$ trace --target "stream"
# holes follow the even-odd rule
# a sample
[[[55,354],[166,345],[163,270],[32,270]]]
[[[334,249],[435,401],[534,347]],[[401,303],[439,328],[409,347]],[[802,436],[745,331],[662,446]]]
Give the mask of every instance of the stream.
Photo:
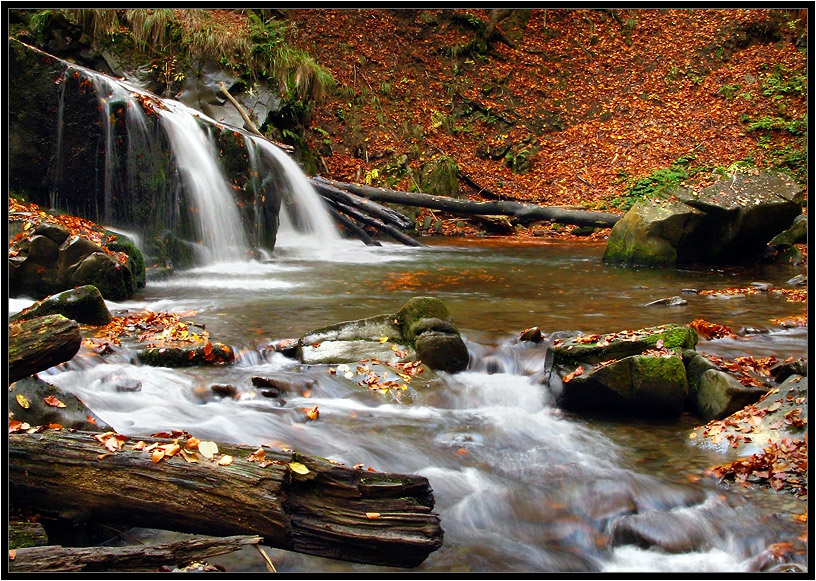
[[[338,240],[317,249],[307,237],[283,233],[272,257],[267,261],[214,263],[149,283],[127,302],[107,304],[115,316],[138,310],[196,312],[190,318],[205,326],[212,340],[232,345],[238,357],[232,367],[173,369],[133,365],[125,353],[105,360],[79,358],[40,374],[41,378],[75,394],[119,432],[135,438],[178,428],[202,439],[257,445],[271,443],[352,465],[363,463],[379,471],[422,474],[430,480],[445,536],[443,546],[413,571],[422,572],[735,572],[757,569],[757,560],[771,544],[796,540],[805,528],[793,518],[807,510],[806,502],[768,488],[724,486],[702,475],[705,469],[726,459],[688,444],[687,432],[701,421],[687,413],[673,420],[648,420],[572,414],[560,411],[536,376],[543,366],[547,345],[518,342],[520,331],[537,325],[546,336],[559,331],[602,333],[672,323],[687,324],[697,317],[733,328],[737,339],[700,340],[696,350],[730,359],[742,355],[808,358],[807,328],[784,329],[772,319],[801,314],[806,308],[771,293],[727,298],[680,291],[744,287],[759,281],[781,286],[802,269],[777,265],[663,269],[636,269],[603,265],[603,243],[538,239],[520,242],[497,239],[430,239],[425,249],[400,246],[365,247],[357,241]],[[326,325],[397,311],[410,297],[427,295],[444,300],[471,351],[470,368],[458,374],[439,373],[444,386],[412,389],[407,401],[397,401],[335,379],[326,366],[304,366],[268,348],[271,341],[295,337]],[[641,513],[657,515],[703,539],[693,550],[670,553],[623,543],[611,548],[605,536],[614,520],[614,506],[630,494]],[[265,548],[279,572],[388,572],[394,569],[343,562]],[[249,380],[256,375],[285,377],[312,386],[308,397],[286,397],[285,405],[256,393]],[[264,562],[252,547],[210,560],[232,571],[266,572]],[[110,380],[120,375],[142,381],[141,392],[116,393]],[[207,387],[215,383],[235,385],[239,398],[216,398]],[[644,306],[651,301],[678,294],[689,302],[682,307]],[[130,532],[144,543],[157,542],[170,534],[142,529]],[[304,421],[302,408],[318,405],[319,420]],[[11,313],[28,305],[27,300],[10,300]]]

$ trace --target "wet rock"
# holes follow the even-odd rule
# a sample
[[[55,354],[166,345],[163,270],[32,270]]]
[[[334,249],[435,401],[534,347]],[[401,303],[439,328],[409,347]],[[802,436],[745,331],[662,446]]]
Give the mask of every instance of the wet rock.
[[[807,376],[807,360],[802,358],[789,362],[785,361],[777,363],[770,367],[770,373],[776,382],[783,382],[792,375],[796,375]]]
[[[9,385],[8,396],[8,410],[15,420],[27,423],[31,426],[46,426],[50,424],[58,424],[67,429],[73,429],[89,431],[105,431],[111,428],[73,394],[62,390],[36,377],[27,377]],[[58,407],[61,403],[66,407]]]
[[[81,324],[101,326],[106,325],[111,321],[112,317],[99,290],[95,287],[90,285],[80,287],[49,296],[9,318],[10,322],[51,314],[60,314]]]
[[[262,394],[268,397],[277,397],[271,393],[276,392],[279,394],[283,392],[288,393],[301,393],[305,390],[312,389],[316,386],[316,382],[311,379],[298,378],[294,380],[289,380],[277,377],[272,377],[252,376],[251,381],[252,385],[259,388],[268,388],[270,395]]]
[[[587,485],[570,505],[573,512],[581,513],[594,522],[598,529],[604,529],[609,521],[618,517],[637,512],[631,489],[626,482],[607,479],[599,479]]]
[[[698,416],[705,421],[724,418],[750,404],[755,403],[769,390],[765,387],[746,386],[729,373],[722,370],[707,358],[690,350],[684,353],[687,369],[687,375],[689,386],[689,398]]]
[[[469,359],[469,353],[462,339],[458,334],[431,331],[423,333],[416,338],[415,347],[417,357],[432,369],[454,373],[466,369]]]
[[[133,378],[121,377],[117,377],[114,381],[114,389],[118,392],[132,392],[141,391],[142,387],[142,382],[138,380]]]
[[[403,362],[419,358],[431,368],[453,372],[460,371],[466,368],[469,357],[466,346],[454,324],[447,308],[442,301],[431,297],[413,297],[397,313],[344,322],[316,330],[301,337],[298,341],[299,360],[306,364],[328,364],[351,363],[368,359],[374,359],[388,363]]]
[[[221,397],[227,397],[234,398],[238,396],[238,391],[236,387],[232,385],[226,384],[214,384],[210,386],[212,392]]]
[[[289,358],[297,359],[298,347],[298,339],[289,338],[291,339],[284,339],[272,344],[273,349],[278,352]]]
[[[807,276],[803,274],[800,274],[793,277],[787,281],[787,284],[793,286],[807,286]]]
[[[524,330],[521,334],[519,338],[520,341],[526,341],[536,343],[540,343],[543,339],[542,333],[539,327],[533,327]]]
[[[658,548],[669,553],[684,553],[706,549],[710,546],[709,539],[712,534],[709,521],[697,518],[693,515],[681,512],[650,512],[643,514],[627,515],[615,521],[611,528],[611,541],[613,546],[633,545],[646,549]]]
[[[760,292],[764,292],[766,293],[773,289],[773,285],[771,283],[763,282],[751,282],[750,284],[752,288],[756,289]]]
[[[679,296],[674,296],[660,299],[648,303],[644,306],[680,306],[687,305],[688,301]]]
[[[660,356],[634,355],[624,358],[571,377],[569,381],[562,380],[563,390],[557,398],[558,406],[571,409],[597,409],[630,413],[678,416],[682,411],[688,392],[685,368],[681,358],[674,355]]]
[[[698,294],[698,289],[690,288],[683,288],[682,290],[681,288],[681,293],[688,294]]]

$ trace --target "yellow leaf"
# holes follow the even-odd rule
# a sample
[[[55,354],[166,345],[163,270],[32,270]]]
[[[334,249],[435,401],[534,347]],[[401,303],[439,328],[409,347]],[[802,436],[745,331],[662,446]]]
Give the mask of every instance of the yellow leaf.
[[[209,460],[213,460],[214,455],[218,453],[218,448],[216,443],[209,441],[201,441],[198,445],[198,450],[203,456]]]
[[[31,406],[28,400],[21,394],[16,394],[16,399],[19,405],[24,408],[27,409]]]
[[[388,337],[381,337],[379,340],[380,343],[384,343],[388,341]]]
[[[219,458],[218,465],[222,466],[226,466],[232,463],[233,461],[233,457],[229,455],[223,455],[220,460]]]
[[[288,465],[291,470],[297,473],[305,475],[309,473],[310,471],[306,466],[301,463],[297,462],[290,462]]]
[[[189,452],[184,449],[180,449],[180,454],[186,462],[193,463],[199,463],[198,457],[195,452]]]

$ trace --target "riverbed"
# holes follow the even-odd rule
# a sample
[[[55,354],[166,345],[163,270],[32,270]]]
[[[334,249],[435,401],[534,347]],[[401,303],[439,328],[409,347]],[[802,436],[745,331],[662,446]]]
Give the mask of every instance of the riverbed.
[[[464,572],[732,572],[756,569],[755,559],[775,543],[796,542],[805,527],[793,517],[806,511],[805,501],[769,489],[725,487],[702,473],[725,458],[688,444],[687,432],[701,422],[689,413],[668,421],[569,414],[557,408],[538,375],[545,361],[547,341],[537,345],[517,340],[523,329],[538,325],[545,337],[560,332],[602,333],[703,319],[733,328],[737,338],[699,341],[697,351],[728,358],[745,355],[808,358],[807,328],[785,328],[773,320],[806,312],[806,306],[773,293],[715,296],[693,291],[746,287],[757,281],[780,287],[805,268],[780,265],[726,266],[687,268],[627,268],[602,264],[603,243],[546,239],[425,239],[428,247],[414,248],[388,243],[372,248],[347,239],[316,248],[307,237],[282,237],[272,257],[264,261],[217,263],[177,273],[165,280],[151,281],[128,302],[108,304],[113,314],[150,310],[188,313],[215,340],[232,346],[238,356],[233,367],[172,369],[138,366],[119,356],[99,365],[83,358],[40,374],[41,378],[74,393],[117,431],[134,437],[181,428],[200,438],[254,445],[272,443],[354,466],[361,463],[380,471],[419,473],[430,479],[445,535],[444,544],[415,571]],[[303,366],[269,348],[270,344],[334,323],[394,312],[413,296],[435,296],[446,303],[471,352],[470,368],[458,374],[439,373],[443,385],[426,390],[418,382],[403,402],[338,380],[325,366]],[[638,499],[638,509],[699,528],[703,540],[696,549],[675,554],[623,544],[610,549],[605,537],[613,521],[600,524],[592,505],[596,498],[620,498],[620,490]],[[279,572],[387,572],[391,569],[316,558],[266,547]],[[281,403],[259,395],[249,381],[253,375],[280,375],[311,388]],[[265,571],[265,565],[253,548],[212,560],[232,570]],[[123,376],[140,380],[141,392],[116,393],[110,379]],[[217,398],[207,390],[214,383],[236,386],[239,398]],[[646,306],[650,301],[678,295],[688,302],[681,306]],[[305,422],[300,409],[319,406],[319,420]],[[142,542],[154,542],[164,536],[145,532]]]

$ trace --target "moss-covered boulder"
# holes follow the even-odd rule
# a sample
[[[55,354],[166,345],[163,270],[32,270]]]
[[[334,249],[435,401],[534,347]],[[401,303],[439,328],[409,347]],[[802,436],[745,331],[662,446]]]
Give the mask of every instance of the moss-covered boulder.
[[[721,419],[734,413],[748,405],[755,403],[768,391],[767,387],[744,385],[731,374],[721,369],[707,358],[692,350],[688,350],[682,355],[686,364],[690,401],[698,416],[703,420]]]
[[[666,415],[677,416],[682,412],[688,393],[688,387],[684,365],[681,358],[674,354],[664,355],[634,355],[592,368],[579,374],[573,372],[563,377],[561,393],[557,397],[557,403],[565,409],[591,409],[662,416]]]
[[[86,285],[50,296],[38,302],[9,318],[10,322],[52,314],[59,314],[83,324],[98,326],[106,325],[113,319],[99,290],[91,285]]]
[[[640,199],[612,229],[603,258],[604,262],[617,264],[654,266],[696,262],[724,262],[750,259],[763,252],[768,242],[791,225],[794,218],[802,212],[802,188],[784,173],[768,170],[737,170],[711,185],[701,189],[679,186],[664,193],[660,199]]]
[[[42,380],[34,376],[21,379],[11,384],[8,391],[8,410],[12,415],[11,420],[27,423],[32,427],[39,426],[58,425],[66,429],[74,429],[88,431],[104,431],[110,427],[95,414],[76,396]]]
[[[71,234],[69,230],[57,224],[42,223],[31,230],[31,234],[13,243],[9,251],[9,296],[29,296],[39,299],[79,286],[92,285],[108,300],[125,300],[133,295],[137,287],[135,278],[129,263],[135,264],[135,260],[108,252],[90,239]]]
[[[687,326],[668,324],[637,330],[626,330],[615,333],[584,335],[554,341],[551,346],[554,364],[578,365],[582,363],[596,364],[601,362],[639,354],[650,348],[680,349],[694,349],[698,339],[697,331]]]

